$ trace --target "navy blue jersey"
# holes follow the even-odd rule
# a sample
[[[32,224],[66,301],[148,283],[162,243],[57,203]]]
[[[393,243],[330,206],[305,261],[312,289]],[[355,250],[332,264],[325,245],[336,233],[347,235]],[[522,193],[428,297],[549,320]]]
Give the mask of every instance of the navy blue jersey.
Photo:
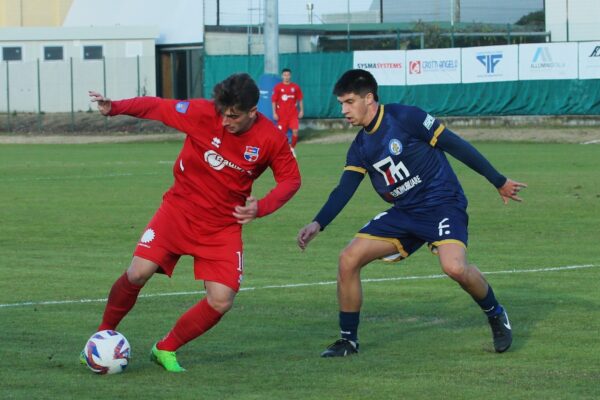
[[[443,151],[435,146],[438,140],[446,129],[439,121],[418,107],[395,104],[381,105],[376,120],[359,132],[348,151],[345,170],[367,173],[376,192],[386,201],[398,208],[407,209],[427,208],[450,202],[466,207],[467,201],[461,186]]]

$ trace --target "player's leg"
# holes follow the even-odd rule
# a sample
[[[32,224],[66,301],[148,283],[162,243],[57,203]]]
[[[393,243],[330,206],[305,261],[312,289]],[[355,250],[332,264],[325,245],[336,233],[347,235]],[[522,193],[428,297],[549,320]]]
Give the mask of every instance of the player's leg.
[[[111,289],[101,323],[98,328],[98,331],[108,329],[115,330],[120,322],[134,306],[138,297],[140,291],[145,284],[159,268],[157,264],[149,260],[136,256],[134,256],[128,269],[116,280]]]
[[[155,345],[152,351],[151,358],[170,372],[180,372],[185,370],[177,363],[175,352],[181,347],[192,340],[199,337],[218,323],[224,314],[232,307],[234,299],[239,289],[243,273],[243,247],[241,237],[241,226],[237,225],[211,230],[207,228],[198,230],[192,233],[194,238],[189,240],[190,254],[194,255],[194,266],[195,278],[203,280],[207,292],[206,297],[187,310],[176,322],[166,336]]]
[[[177,321],[174,326],[164,338],[153,346],[151,355],[151,359],[161,365],[170,372],[182,372],[186,370],[180,366],[176,358],[176,351],[182,346],[194,339],[199,337],[218,323],[224,314],[232,307],[234,299],[236,295],[236,291],[220,283],[206,281],[205,285],[207,293],[206,297],[187,310]]]
[[[289,126],[292,131],[291,141],[291,145],[292,149],[295,149],[298,139],[298,137],[299,121],[297,117],[293,117],[290,121]]]
[[[320,356],[325,357],[333,357],[349,355],[358,352],[358,328],[360,320],[360,311],[362,304],[362,287],[360,277],[361,269],[370,262],[397,252],[397,247],[392,243],[386,240],[371,239],[356,237],[350,243],[340,254],[337,281],[337,291],[339,306],[339,320],[341,339],[329,346]]]
[[[465,248],[462,244],[454,243],[445,243],[439,245],[437,249],[441,266],[444,272],[461,286],[466,292],[470,294],[475,301],[487,316],[492,330],[494,341],[494,347],[497,352],[504,352],[509,348],[512,342],[512,335],[511,326],[506,313],[502,306],[498,302],[492,289],[483,275],[478,268],[473,265],[468,264],[466,257],[466,252]]]

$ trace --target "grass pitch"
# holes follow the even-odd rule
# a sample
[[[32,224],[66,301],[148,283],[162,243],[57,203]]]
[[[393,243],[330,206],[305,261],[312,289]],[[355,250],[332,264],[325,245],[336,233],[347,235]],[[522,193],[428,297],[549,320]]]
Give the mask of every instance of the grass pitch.
[[[296,399],[593,399],[600,397],[600,268],[598,241],[600,206],[599,147],[570,144],[478,143],[477,147],[506,175],[529,184],[523,203],[504,206],[491,184],[459,163],[454,163],[470,202],[470,260],[484,271],[509,313],[516,338],[509,353],[494,354],[488,325],[475,303],[450,280],[442,277],[436,258],[425,249],[399,264],[374,263],[363,270],[365,299],[360,330],[361,355],[346,359],[322,359],[317,355],[338,336],[335,284],[337,254],[364,223],[386,207],[366,181],[340,216],[302,254],[295,245],[296,232],[314,216],[338,180],[348,144],[300,144],[298,154],[304,181],[299,194],[280,211],[244,228],[246,277],[234,307],[213,330],[179,350],[179,359],[189,372],[172,376],[147,360],[150,346],[163,336],[182,312],[202,297],[202,283],[194,281],[190,259],[182,259],[172,279],[157,275],[146,285],[136,306],[119,327],[132,344],[134,358],[125,374],[98,377],[78,364],[78,353],[99,322],[109,287],[128,265],[134,245],[172,180],[171,165],[181,146],[180,142],[78,145],[0,145],[0,399],[134,398]],[[274,182],[266,175],[255,185],[255,195],[263,196]]]

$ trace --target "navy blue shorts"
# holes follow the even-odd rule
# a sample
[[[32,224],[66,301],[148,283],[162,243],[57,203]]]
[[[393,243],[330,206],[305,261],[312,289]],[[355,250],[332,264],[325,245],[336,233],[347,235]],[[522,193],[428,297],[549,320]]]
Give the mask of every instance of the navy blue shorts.
[[[462,245],[466,248],[468,240],[468,215],[463,207],[452,205],[443,205],[438,207],[413,211],[404,211],[393,207],[384,212],[377,215],[357,233],[355,237],[388,241],[396,246],[398,253],[384,257],[383,260],[390,261],[398,261],[407,257],[416,251],[426,242],[434,254],[438,245],[445,243],[457,243]]]

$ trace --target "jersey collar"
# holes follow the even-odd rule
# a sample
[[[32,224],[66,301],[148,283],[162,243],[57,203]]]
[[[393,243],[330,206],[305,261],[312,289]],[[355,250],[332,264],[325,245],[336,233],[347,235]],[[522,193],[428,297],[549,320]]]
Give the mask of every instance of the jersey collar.
[[[375,116],[369,125],[367,125],[364,129],[367,134],[372,134],[376,132],[380,125],[383,118],[384,110],[384,106],[382,103],[379,107]]]

